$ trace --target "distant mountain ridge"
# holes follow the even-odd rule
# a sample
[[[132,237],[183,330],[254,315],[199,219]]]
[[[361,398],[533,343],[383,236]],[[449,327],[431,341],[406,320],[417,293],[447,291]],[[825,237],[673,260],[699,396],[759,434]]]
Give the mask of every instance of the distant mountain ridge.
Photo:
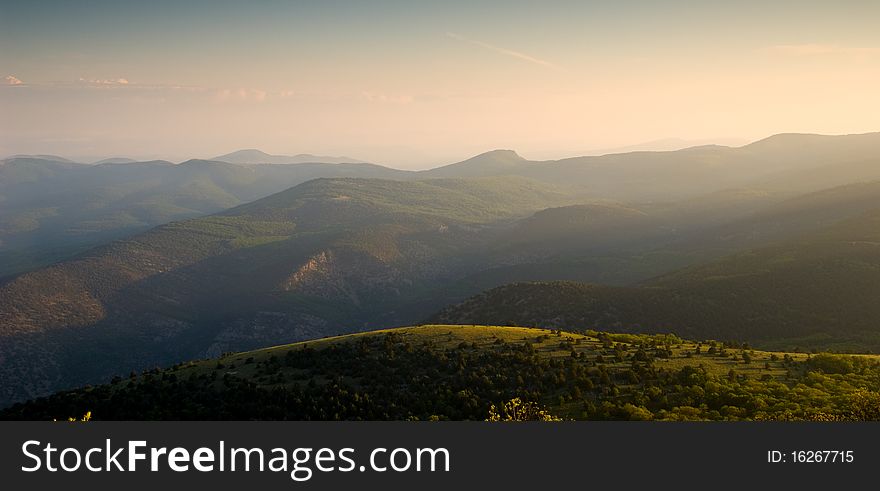
[[[457,163],[425,171],[404,171],[367,163],[297,163],[286,165],[241,164],[195,159],[176,165],[164,161],[132,162],[119,157],[97,165],[80,164],[49,155],[13,158],[0,162],[0,278],[48,264],[107,241],[126,236],[172,220],[204,215],[267,196],[311,179],[345,177],[407,180],[507,176],[518,176],[555,186],[583,203],[605,201],[624,205],[691,202],[690,214],[699,209],[695,204],[704,197],[739,189],[735,206],[743,209],[821,189],[863,181],[880,180],[880,132],[857,135],[828,136],[804,134],[779,134],[742,147],[703,146],[668,152],[638,152],[547,161],[529,161],[511,150],[493,150]],[[228,160],[260,161],[272,156],[256,150],[245,150]],[[727,216],[718,205],[713,210]],[[703,212],[705,221],[713,216]]]
[[[348,164],[367,163],[364,161],[343,156],[323,156],[308,154],[299,154],[291,156],[281,155],[272,155],[256,149],[243,149],[223,155],[212,158],[208,160],[239,164],[280,164],[324,163],[339,164]]]
[[[410,173],[370,164],[343,164],[245,165],[193,159],[179,164],[163,161],[118,163],[106,162],[93,165],[33,158],[14,158],[0,162],[0,278],[59,260],[93,246],[172,221],[213,213],[272,194],[312,179],[324,177],[350,177],[407,179]]]
[[[113,158],[108,158],[94,162],[93,165],[114,164],[127,164],[139,162],[135,159],[123,157],[111,157]]]
[[[482,154],[465,161],[420,172],[425,177],[467,177],[501,175],[516,175],[568,188],[573,192],[595,199],[607,199],[619,201],[652,201],[679,200],[731,188],[744,188],[795,193],[808,192],[862,180],[880,180],[880,132],[850,135],[780,134],[740,147],[705,145],[670,151],[642,151],[541,161],[526,160],[511,150],[498,150]],[[806,172],[807,178],[799,178]]]
[[[501,149],[486,152],[460,162],[424,171],[420,174],[433,178],[442,177],[482,177],[494,175],[517,174],[521,167],[531,165],[531,161],[526,160],[513,150]]]
[[[31,155],[27,154],[18,154],[9,156],[3,159],[3,161],[7,160],[24,159],[33,159],[69,163],[78,163],[76,162],[56,155],[38,154]]]

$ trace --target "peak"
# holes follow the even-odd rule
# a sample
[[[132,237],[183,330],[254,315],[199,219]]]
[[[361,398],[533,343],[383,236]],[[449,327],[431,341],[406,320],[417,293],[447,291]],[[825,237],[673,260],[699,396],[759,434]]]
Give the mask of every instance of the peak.
[[[233,165],[231,165],[227,162],[219,161],[215,160],[199,159],[190,159],[179,164],[179,166],[193,167],[206,166],[223,166],[236,167]]]
[[[783,142],[788,142],[796,140],[805,140],[810,139],[823,138],[823,135],[806,133],[778,133],[754,142],[750,145],[762,145]]]
[[[828,135],[808,133],[779,133],[757,141],[746,146],[749,147],[755,147],[810,142],[840,141],[843,140],[848,142],[865,141],[865,142],[874,141],[880,136],[880,132],[873,132],[869,133],[836,135]]]
[[[475,156],[463,161],[426,171],[426,175],[434,177],[475,177],[506,174],[510,172],[515,168],[529,162],[514,151],[507,149],[496,149]]]
[[[234,157],[267,157],[271,156],[271,155],[258,149],[241,149],[236,151],[216,157],[210,160],[219,160],[223,158]]]
[[[460,163],[461,164],[487,164],[499,165],[515,164],[525,162],[527,161],[513,150],[505,149],[498,149],[485,152],[470,158]]]
[[[501,158],[519,160],[526,160],[519,155],[516,151],[508,149],[496,149],[478,155],[473,158],[490,157]]]
[[[12,160],[16,159],[27,160],[42,160],[55,162],[68,163],[76,163],[69,159],[61,157],[56,155],[36,154],[18,154],[7,157],[5,160]]]

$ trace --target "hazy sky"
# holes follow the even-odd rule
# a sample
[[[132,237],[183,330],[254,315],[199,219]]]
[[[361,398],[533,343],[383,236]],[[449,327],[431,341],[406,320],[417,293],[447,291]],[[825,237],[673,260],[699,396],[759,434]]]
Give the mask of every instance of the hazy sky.
[[[242,148],[259,148],[272,153],[310,153],[351,156],[401,167],[418,167],[458,160],[492,148],[513,148],[527,158],[546,159],[670,137],[692,140],[757,139],[778,132],[854,133],[880,130],[880,1],[863,1],[574,1],[247,1],[150,2],[65,1],[0,2],[0,154],[51,153],[77,158],[121,156],[170,158],[207,157]]]

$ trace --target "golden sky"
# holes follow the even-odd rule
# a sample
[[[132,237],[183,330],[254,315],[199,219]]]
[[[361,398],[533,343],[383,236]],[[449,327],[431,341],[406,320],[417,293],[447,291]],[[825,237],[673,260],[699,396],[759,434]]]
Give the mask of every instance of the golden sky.
[[[79,159],[124,156],[178,160],[218,155],[242,148],[258,148],[271,153],[345,155],[403,168],[421,168],[458,160],[494,148],[512,148],[527,158],[550,159],[667,138],[698,142],[750,141],[781,132],[854,133],[880,130],[880,2],[672,2],[516,2],[413,1],[241,2],[146,2],[139,6],[116,2],[25,2],[0,8],[0,154],[51,153]]]

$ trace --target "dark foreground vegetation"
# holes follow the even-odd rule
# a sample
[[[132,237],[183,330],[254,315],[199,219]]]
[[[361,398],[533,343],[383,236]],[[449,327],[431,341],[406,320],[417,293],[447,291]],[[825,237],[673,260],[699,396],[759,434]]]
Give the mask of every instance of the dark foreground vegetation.
[[[694,343],[669,335],[625,335],[590,332],[574,333],[536,329],[475,326],[420,326],[316,341],[227,356],[114,379],[110,384],[64,392],[13,406],[0,413],[3,419],[64,420],[91,412],[92,419],[119,420],[463,420],[546,419],[637,420],[880,420],[880,362],[873,356],[763,352],[713,341]]]

